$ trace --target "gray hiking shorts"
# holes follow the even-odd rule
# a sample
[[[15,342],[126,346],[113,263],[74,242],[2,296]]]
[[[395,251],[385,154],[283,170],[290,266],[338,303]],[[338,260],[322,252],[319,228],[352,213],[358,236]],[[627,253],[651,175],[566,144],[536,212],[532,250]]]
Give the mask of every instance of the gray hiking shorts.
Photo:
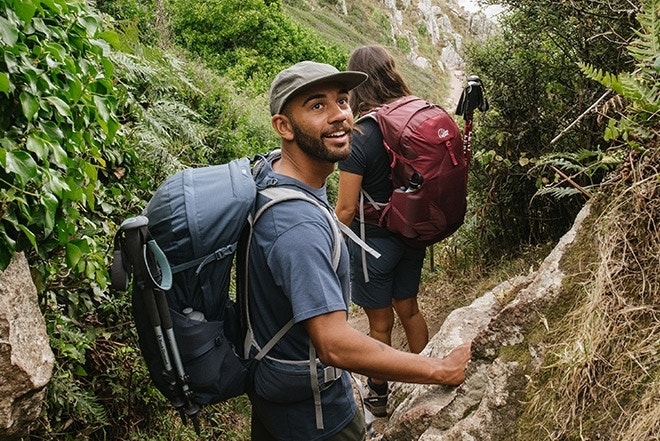
[[[422,268],[425,256],[426,248],[413,248],[406,245],[396,235],[387,237],[367,237],[366,243],[381,253],[381,257],[377,259],[366,253],[369,282],[365,282],[363,271],[362,254],[360,246],[349,240],[348,245],[351,261],[351,296],[354,303],[364,308],[384,308],[390,306],[393,299],[405,299],[414,297],[418,294]]]

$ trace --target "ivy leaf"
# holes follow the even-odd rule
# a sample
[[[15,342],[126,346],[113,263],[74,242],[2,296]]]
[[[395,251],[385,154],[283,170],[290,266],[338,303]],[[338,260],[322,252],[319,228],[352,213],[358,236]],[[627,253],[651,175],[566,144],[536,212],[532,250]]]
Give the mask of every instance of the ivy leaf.
[[[36,11],[36,6],[31,2],[14,2],[14,11],[21,20],[26,24],[30,23]]]
[[[61,99],[57,97],[52,96],[45,98],[49,103],[53,105],[62,116],[71,117],[71,111],[69,105]]]
[[[33,133],[28,136],[26,143],[26,147],[29,151],[33,152],[40,158],[46,158],[48,154],[48,147],[45,141]]]
[[[82,95],[83,91],[83,86],[81,82],[76,78],[74,78],[69,80],[68,87],[69,85],[68,91],[70,102],[75,103],[79,100]]]
[[[66,152],[61,143],[57,142],[58,143],[51,143],[50,146],[51,147],[53,156],[52,159],[55,165],[65,168],[67,164],[69,158]]]
[[[95,17],[91,16],[86,16],[78,18],[78,23],[82,25],[86,30],[89,36],[94,36],[96,33],[99,26],[99,22]]]
[[[109,43],[112,47],[118,50],[121,48],[121,42],[119,37],[117,33],[113,31],[102,31],[97,35],[98,37],[103,39]]]
[[[68,267],[73,268],[77,265],[81,258],[82,258],[83,254],[82,250],[75,244],[73,242],[69,242],[66,246],[66,259]]]
[[[61,141],[64,137],[64,134],[62,130],[58,125],[51,121],[45,121],[41,123],[40,127],[43,132],[48,135],[49,139]]]
[[[18,224],[17,226],[23,233],[28,240],[32,245],[33,249],[38,252],[38,247],[35,234],[24,225],[22,224]]]
[[[9,95],[10,88],[10,84],[9,77],[6,73],[2,72],[0,72],[0,92],[3,92],[7,95]]]
[[[17,27],[12,23],[4,17],[0,16],[0,40],[4,42],[7,46],[12,46],[18,41],[18,37],[19,33]]]
[[[70,188],[66,181],[62,178],[60,174],[55,172],[51,169],[51,173],[46,176],[46,182],[44,185],[44,190],[48,191],[57,197],[61,198],[64,192],[69,191]]]
[[[46,236],[50,234],[54,228],[57,211],[59,204],[58,199],[51,193],[44,193],[40,199],[42,204],[45,210],[44,217],[44,233]]]
[[[93,100],[95,105],[99,116],[102,121],[106,122],[110,119],[110,114],[107,107],[105,99],[97,95],[94,95]]]
[[[6,159],[6,170],[17,174],[25,182],[37,176],[37,166],[31,155],[24,151],[13,151],[7,152]]]
[[[19,97],[24,115],[28,120],[32,120],[37,113],[39,109],[39,103],[37,99],[32,95],[24,91],[19,95]]]

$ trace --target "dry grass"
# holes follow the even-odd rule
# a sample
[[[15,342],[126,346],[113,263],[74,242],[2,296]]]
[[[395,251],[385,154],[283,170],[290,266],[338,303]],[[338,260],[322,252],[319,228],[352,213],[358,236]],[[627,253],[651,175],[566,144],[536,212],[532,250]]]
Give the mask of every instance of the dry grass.
[[[533,430],[544,439],[559,440],[609,439],[616,440],[660,440],[660,224],[660,191],[659,156],[657,149],[653,154],[642,157],[634,166],[629,168],[630,174],[613,189],[607,189],[608,197],[616,196],[606,204],[595,224],[594,241],[599,261],[592,269],[589,282],[583,285],[580,305],[559,324],[547,360],[551,360],[544,373],[546,380],[533,391],[528,413],[533,421]]]

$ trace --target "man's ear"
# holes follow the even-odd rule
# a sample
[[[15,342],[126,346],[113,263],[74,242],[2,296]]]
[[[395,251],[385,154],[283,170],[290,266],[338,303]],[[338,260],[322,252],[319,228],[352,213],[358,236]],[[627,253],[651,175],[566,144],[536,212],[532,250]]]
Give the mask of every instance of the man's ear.
[[[277,114],[272,117],[271,123],[273,127],[283,140],[291,141],[294,139],[294,135],[291,122],[289,118],[283,114]]]

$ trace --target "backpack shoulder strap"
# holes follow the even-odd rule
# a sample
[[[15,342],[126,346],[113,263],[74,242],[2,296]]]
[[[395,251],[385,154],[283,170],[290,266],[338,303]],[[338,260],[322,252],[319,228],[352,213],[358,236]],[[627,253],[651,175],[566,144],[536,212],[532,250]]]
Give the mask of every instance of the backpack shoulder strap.
[[[271,199],[256,211],[254,215],[250,220],[251,224],[254,225],[266,209],[278,203],[289,200],[305,200],[315,205],[326,215],[333,233],[334,240],[333,251],[333,267],[336,271],[341,254],[341,241],[342,237],[338,222],[330,210],[323,204],[314,198],[301,191],[289,187],[279,186],[274,186],[259,190],[259,193]]]
[[[260,193],[270,199],[263,206],[259,207],[255,213],[248,217],[249,231],[247,237],[243,262],[243,274],[244,280],[242,284],[241,300],[246,330],[243,351],[244,358],[248,358],[252,346],[258,349],[257,360],[262,359],[288,331],[294,324],[293,318],[288,322],[262,347],[255,341],[249,311],[248,281],[249,253],[253,235],[253,227],[266,210],[279,203],[289,200],[305,200],[317,206],[326,214],[333,232],[334,241],[333,252],[333,268],[337,269],[341,255],[341,244],[342,236],[337,223],[328,208],[318,201],[300,190],[281,186],[274,186],[259,190]]]

